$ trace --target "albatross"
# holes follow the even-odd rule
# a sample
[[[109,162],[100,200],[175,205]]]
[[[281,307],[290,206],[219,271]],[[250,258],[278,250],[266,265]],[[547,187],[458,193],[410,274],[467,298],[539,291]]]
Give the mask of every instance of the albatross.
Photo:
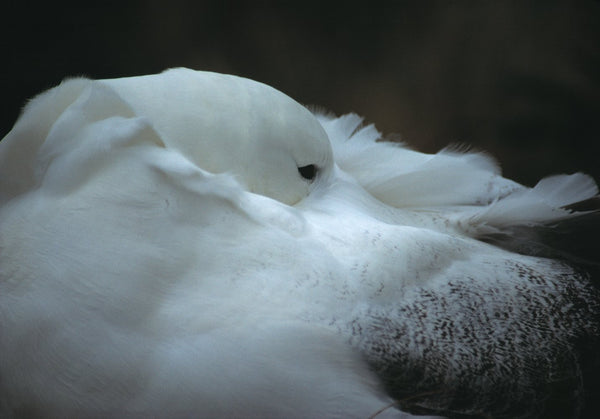
[[[549,176],[530,189],[502,176],[496,162],[486,154],[445,149],[435,155],[417,152],[402,144],[383,141],[377,129],[353,114],[343,116],[314,112],[265,84],[235,76],[177,68],[154,75],[103,80],[71,78],[29,101],[13,128],[0,143],[0,417],[273,417],[408,418],[426,416],[536,417],[551,405],[555,383],[577,412],[582,392],[582,346],[596,342],[599,332],[599,297],[589,274],[561,258],[515,249],[508,244],[526,230],[526,241],[543,243],[535,232],[589,216],[590,211],[574,211],[572,205],[599,196],[595,181],[583,174]]]

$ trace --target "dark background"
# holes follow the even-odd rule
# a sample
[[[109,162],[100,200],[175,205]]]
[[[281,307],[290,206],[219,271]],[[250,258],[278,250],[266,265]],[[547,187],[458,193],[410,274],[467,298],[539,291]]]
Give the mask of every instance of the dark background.
[[[420,151],[434,152],[450,143],[463,143],[491,153],[502,163],[504,174],[530,186],[547,174],[584,171],[600,180],[599,155],[600,65],[600,1],[464,1],[314,2],[214,1],[172,2],[150,1],[96,2],[90,5],[58,6],[53,2],[4,1],[0,39],[2,106],[0,136],[7,134],[27,98],[59,83],[66,76],[85,75],[95,79],[152,73],[176,66],[237,74],[270,84],[304,104],[318,105],[338,114],[356,111],[386,134],[399,134],[404,141]]]
[[[66,6],[64,2],[3,1],[0,7],[0,89],[1,93],[0,138],[9,131],[26,100],[70,76],[83,75],[98,79],[154,73],[177,66],[236,74],[270,84],[304,104],[320,106],[337,114],[356,112],[387,134],[399,134],[409,145],[421,151],[434,152],[453,142],[488,151],[500,161],[506,176],[529,185],[549,174],[585,171],[600,181],[600,1],[589,0],[499,1],[361,1],[242,2],[226,1],[106,1]],[[586,250],[590,259],[597,261],[597,235],[599,222],[578,245]]]

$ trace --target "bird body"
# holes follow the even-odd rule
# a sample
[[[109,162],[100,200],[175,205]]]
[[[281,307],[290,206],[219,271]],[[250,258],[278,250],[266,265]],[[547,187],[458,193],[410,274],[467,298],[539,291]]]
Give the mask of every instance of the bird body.
[[[379,133],[356,116],[315,115],[275,89],[248,79],[176,68],[158,75],[98,81],[74,78],[32,100],[0,146],[0,408],[2,416],[158,415],[308,417],[412,417],[399,407],[421,407],[438,414],[508,412],[516,405],[526,411],[544,402],[543,387],[568,365],[576,365],[575,342],[598,335],[598,299],[586,276],[562,262],[511,252],[480,240],[486,234],[509,234],[514,226],[536,227],[578,216],[563,207],[598,195],[594,181],[582,174],[549,178],[530,189],[502,177],[494,162],[484,155],[444,151],[434,156],[416,152],[400,144],[378,143]],[[418,395],[416,403],[401,400]]]

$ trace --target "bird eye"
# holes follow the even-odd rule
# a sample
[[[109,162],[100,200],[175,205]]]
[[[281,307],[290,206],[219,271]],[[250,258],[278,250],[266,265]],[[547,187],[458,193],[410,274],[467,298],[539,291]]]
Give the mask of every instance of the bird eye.
[[[306,179],[312,181],[315,177],[317,173],[317,168],[316,166],[311,164],[312,165],[302,166],[304,167],[299,167],[298,170],[301,176]]]

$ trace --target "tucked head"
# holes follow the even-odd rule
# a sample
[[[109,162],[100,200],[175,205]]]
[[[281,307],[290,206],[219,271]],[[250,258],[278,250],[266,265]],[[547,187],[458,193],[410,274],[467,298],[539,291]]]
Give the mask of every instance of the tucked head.
[[[110,85],[130,104],[136,113],[149,118],[168,146],[179,150],[202,169],[215,173],[232,172],[250,191],[267,196],[290,205],[295,204],[308,194],[314,181],[330,172],[333,163],[332,150],[327,136],[319,123],[308,110],[284,94],[264,84],[234,76],[183,69],[173,69],[157,75],[106,80],[100,82]]]

